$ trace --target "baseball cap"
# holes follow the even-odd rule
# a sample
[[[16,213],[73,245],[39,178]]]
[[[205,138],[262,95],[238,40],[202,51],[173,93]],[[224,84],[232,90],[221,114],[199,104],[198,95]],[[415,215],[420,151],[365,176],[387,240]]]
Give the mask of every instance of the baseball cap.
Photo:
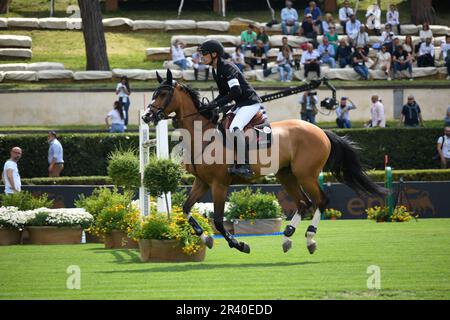
[[[53,136],[57,137],[57,135],[56,131],[52,130],[53,131],[49,131],[48,134],[52,134]]]
[[[306,14],[306,17],[312,17],[312,15],[313,14],[310,13]]]

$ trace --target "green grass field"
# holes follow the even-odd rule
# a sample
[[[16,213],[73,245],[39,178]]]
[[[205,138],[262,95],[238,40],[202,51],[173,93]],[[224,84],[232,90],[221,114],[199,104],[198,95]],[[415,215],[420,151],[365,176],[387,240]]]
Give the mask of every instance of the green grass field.
[[[286,254],[281,251],[281,236],[240,238],[250,244],[252,251],[249,256],[229,248],[223,239],[217,239],[214,250],[209,250],[204,263],[141,263],[137,250],[107,250],[98,244],[59,246],[37,246],[29,245],[0,247],[0,299],[7,299],[450,299],[450,219],[427,219],[405,223],[378,223],[362,220],[336,221],[322,221],[317,235],[318,251],[312,256],[307,252],[303,235],[307,223],[303,222],[294,237],[294,248]],[[81,270],[81,290],[66,290],[67,275],[65,270],[71,265],[78,265]],[[373,264],[381,268],[381,290],[367,289],[367,268]]]

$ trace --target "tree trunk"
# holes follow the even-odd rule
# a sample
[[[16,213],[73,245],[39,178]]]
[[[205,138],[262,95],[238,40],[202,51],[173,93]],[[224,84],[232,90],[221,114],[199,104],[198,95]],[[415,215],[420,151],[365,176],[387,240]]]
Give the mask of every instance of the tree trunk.
[[[8,13],[9,9],[9,6],[12,0],[0,0],[0,14],[4,14]]]
[[[86,64],[86,70],[101,70],[106,71],[110,70],[107,52],[106,42],[105,38],[100,5],[99,1],[85,0],[78,0],[82,21],[87,63]]]
[[[336,12],[337,10],[337,1],[335,0],[325,0],[324,9],[325,12]]]
[[[411,22],[417,25],[427,22],[434,25],[436,18],[436,14],[434,9],[432,5],[432,0],[410,0],[411,12]]]

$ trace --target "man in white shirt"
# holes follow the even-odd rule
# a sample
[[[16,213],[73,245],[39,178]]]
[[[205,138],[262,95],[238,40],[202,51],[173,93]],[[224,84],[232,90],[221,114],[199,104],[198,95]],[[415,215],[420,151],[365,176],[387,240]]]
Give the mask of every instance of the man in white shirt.
[[[443,59],[447,68],[447,72],[448,76],[447,75],[447,80],[450,80],[450,35],[448,35],[447,34],[445,43],[442,43],[441,46],[441,53],[443,57]]]
[[[281,14],[281,20],[282,34],[284,35],[293,34],[291,35],[296,35],[298,31],[299,26],[298,19],[298,14],[296,10],[292,7],[293,5],[292,1],[287,0],[289,1],[285,1],[286,7],[282,9]],[[288,32],[287,27],[291,27],[291,33]]]
[[[386,23],[391,25],[393,28],[397,27],[397,33],[400,34],[401,34],[401,29],[399,17],[399,10],[398,12],[397,7],[395,4],[391,4],[389,9],[386,14],[386,19],[387,19]]]
[[[319,54],[316,49],[315,51],[313,45],[309,43],[307,46],[307,51],[303,53],[301,59],[301,63],[304,67],[304,72],[305,80],[308,76],[309,71],[315,71],[317,74],[318,78],[320,78],[320,54]]]
[[[369,36],[367,32],[366,31],[366,26],[362,24],[361,25],[359,31],[355,34],[353,39],[351,39],[353,46],[357,48],[357,47],[361,46],[365,49],[364,50],[365,55],[368,55],[369,51]]]
[[[2,174],[2,181],[5,186],[5,194],[12,194],[21,191],[21,181],[17,164],[22,155],[22,150],[18,147],[13,147],[10,152],[10,159],[5,162]]]
[[[435,66],[434,59],[435,52],[434,48],[434,44],[431,42],[432,38],[428,37],[425,42],[420,45],[418,57],[418,67],[433,67]]]
[[[351,14],[350,19],[346,24],[346,33],[350,38],[354,39],[356,34],[360,30],[361,24],[362,23],[358,20],[357,20],[355,15],[353,14]]]
[[[375,34],[378,36],[382,33],[380,32],[381,26],[381,11],[376,1],[373,5],[368,7],[365,17],[367,18],[367,28],[370,30],[375,30]]]
[[[343,28],[343,31],[345,35],[346,33],[346,25],[349,20],[350,20],[350,16],[354,13],[352,8],[349,7],[349,1],[345,0],[347,1],[344,1],[344,8],[343,6],[340,10],[339,8],[339,19],[340,23]]]
[[[48,155],[48,159],[49,167],[48,166],[49,177],[59,177],[64,167],[63,153],[63,149],[61,143],[57,140],[57,136],[55,131],[50,131],[47,138],[49,145]]]
[[[385,118],[384,107],[379,98],[377,95],[373,95],[371,99],[371,103],[372,102],[370,111],[371,113],[371,119],[368,124],[373,128],[384,128],[386,125]]]
[[[439,157],[441,164],[441,168],[443,169],[450,168],[450,126],[446,126],[444,130],[444,136],[439,137],[439,138],[437,142],[437,149],[439,156]]]
[[[341,100],[340,104],[336,109],[336,122],[339,128],[351,128],[351,124],[349,116],[349,111],[355,109],[356,109],[356,107],[350,99],[346,97],[342,97]]]
[[[174,44],[174,45],[171,46],[171,54],[173,63],[180,67],[182,71],[187,69],[187,60],[184,54],[184,47],[185,47],[184,43],[178,40],[176,40]]]

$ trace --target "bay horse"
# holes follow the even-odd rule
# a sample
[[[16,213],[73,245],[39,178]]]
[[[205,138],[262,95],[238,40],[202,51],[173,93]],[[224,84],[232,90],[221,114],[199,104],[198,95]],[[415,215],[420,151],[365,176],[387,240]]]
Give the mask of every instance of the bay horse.
[[[282,247],[285,253],[291,248],[292,243],[290,239],[305,212],[311,207],[315,212],[313,218],[305,233],[307,248],[312,255],[316,249],[315,236],[321,213],[326,207],[328,200],[318,183],[318,177],[325,165],[338,180],[358,192],[367,194],[386,195],[386,190],[373,182],[364,172],[357,153],[358,147],[346,137],[342,137],[304,121],[291,119],[271,123],[273,141],[268,151],[277,158],[278,164],[273,172],[287,193],[294,199],[297,210],[284,232]],[[250,247],[244,242],[238,242],[223,226],[224,210],[228,187],[232,184],[250,184],[253,179],[261,176],[263,164],[258,162],[250,164],[255,176],[249,179],[229,175],[227,162],[206,163],[193,161],[184,164],[187,171],[195,176],[191,191],[183,207],[183,211],[195,232],[210,249],[213,245],[213,237],[204,234],[202,228],[190,214],[191,208],[211,188],[214,207],[214,223],[217,230],[224,236],[230,247],[245,253],[250,253]],[[194,133],[196,122],[201,124],[201,133],[216,128],[216,124],[210,120],[211,114],[201,111],[202,104],[198,92],[185,85],[173,80],[171,71],[167,70],[166,81],[157,73],[157,78],[160,85],[155,92],[147,112],[143,117],[145,122],[152,122],[156,125],[162,119],[175,119],[178,127],[188,131],[190,141],[182,141],[195,145],[197,137]],[[216,139],[208,144],[218,148],[223,147],[223,141]],[[224,159],[227,153],[232,152],[234,157],[234,149],[226,149],[223,155]],[[203,142],[200,152],[200,160],[205,151]]]

